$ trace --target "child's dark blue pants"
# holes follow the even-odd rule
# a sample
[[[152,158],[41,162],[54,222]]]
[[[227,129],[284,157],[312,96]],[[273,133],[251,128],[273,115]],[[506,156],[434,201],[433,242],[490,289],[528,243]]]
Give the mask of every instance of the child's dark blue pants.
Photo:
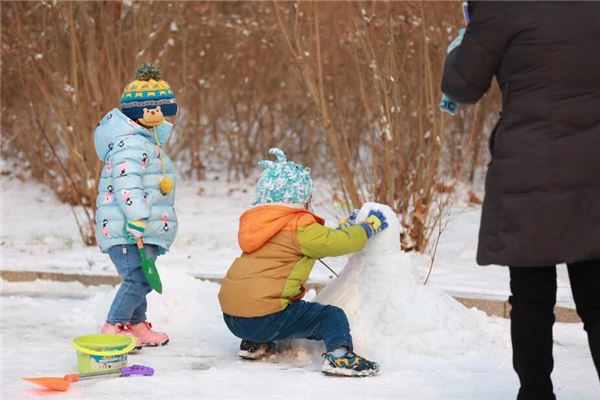
[[[260,317],[247,318],[243,317],[236,317],[224,314],[224,319],[231,332],[236,336],[242,339],[247,339],[255,342],[264,343],[279,340],[304,338],[312,340],[324,340],[327,352],[332,351],[343,345],[352,351],[352,340],[348,320],[343,310],[338,307],[299,300],[290,303],[285,310],[275,313]]]

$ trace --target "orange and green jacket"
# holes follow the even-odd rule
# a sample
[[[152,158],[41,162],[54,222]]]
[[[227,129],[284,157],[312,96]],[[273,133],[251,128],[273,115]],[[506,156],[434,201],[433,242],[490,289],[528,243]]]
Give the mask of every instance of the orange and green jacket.
[[[304,286],[317,258],[331,256],[338,256],[362,250],[367,241],[367,234],[361,226],[355,226],[338,230],[323,226],[324,220],[300,206],[289,205],[262,205],[246,211],[241,217],[238,238],[243,254],[234,261],[222,283],[219,298],[222,310],[225,314],[241,317],[259,317],[284,310],[290,302],[302,298],[305,291]]]

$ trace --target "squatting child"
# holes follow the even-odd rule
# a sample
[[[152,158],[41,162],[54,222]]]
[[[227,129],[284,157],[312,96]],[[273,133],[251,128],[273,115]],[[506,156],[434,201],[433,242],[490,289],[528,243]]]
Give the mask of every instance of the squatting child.
[[[254,206],[241,216],[238,237],[243,254],[233,262],[222,283],[219,298],[226,325],[234,335],[242,339],[239,356],[255,360],[273,351],[274,341],[297,338],[325,341],[326,351],[321,371],[327,374],[353,376],[369,376],[378,373],[379,365],[354,353],[348,320],[343,310],[337,307],[301,300],[305,293],[304,286],[316,260],[322,257],[343,255],[361,250],[370,238],[388,226],[381,212],[371,211],[367,220],[348,227],[333,229],[325,227],[322,218],[308,211],[313,189],[313,183],[310,176],[310,169],[289,161],[281,149],[270,149],[270,153],[276,155],[277,161],[260,161],[262,172],[257,185]]]
[[[172,162],[162,148],[171,134],[172,126],[164,117],[175,116],[178,110],[175,96],[169,84],[161,78],[160,70],[154,64],[143,64],[136,70],[136,79],[125,87],[121,100],[121,110],[115,108],[102,118],[94,133],[97,154],[104,163],[99,181],[96,218],[96,237],[102,252],[108,253],[119,274],[123,279],[108,314],[101,333],[134,336],[138,347],[164,345],[170,340],[166,334],[154,331],[146,318],[147,303],[146,296],[152,290],[141,269],[141,259],[135,243],[137,238],[142,238],[147,258],[153,259],[167,251],[174,240],[177,230],[177,220],[174,208],[175,193],[174,189],[175,173]]]

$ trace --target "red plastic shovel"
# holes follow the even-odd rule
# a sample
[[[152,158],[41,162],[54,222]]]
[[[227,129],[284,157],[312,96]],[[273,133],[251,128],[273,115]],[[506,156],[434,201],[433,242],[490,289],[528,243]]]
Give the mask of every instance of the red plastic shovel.
[[[30,382],[44,387],[51,390],[62,391],[68,390],[71,384],[83,380],[104,377],[110,377],[117,373],[119,377],[125,377],[133,375],[138,375],[151,376],[155,373],[153,368],[140,365],[132,365],[134,366],[122,368],[113,372],[104,372],[84,374],[68,374],[63,377],[50,377],[28,378],[21,378]]]

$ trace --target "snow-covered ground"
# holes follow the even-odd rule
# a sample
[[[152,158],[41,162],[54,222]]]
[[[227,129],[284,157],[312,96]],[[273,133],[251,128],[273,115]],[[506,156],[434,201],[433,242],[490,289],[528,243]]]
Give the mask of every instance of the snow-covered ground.
[[[514,398],[518,382],[511,368],[508,321],[497,318],[490,319],[473,310],[469,311],[480,323],[462,328],[465,332],[486,325],[488,332],[472,331],[477,336],[494,338],[487,344],[478,342],[470,352],[464,342],[459,350],[450,348],[439,354],[431,354],[423,345],[429,343],[437,349],[444,343],[460,342],[460,338],[432,337],[430,332],[410,332],[410,327],[404,328],[401,348],[387,348],[392,340],[381,343],[354,335],[358,342],[367,342],[379,355],[404,353],[403,357],[382,359],[382,373],[374,378],[352,379],[324,377],[319,371],[321,360],[317,352],[300,351],[274,362],[242,362],[235,356],[239,341],[229,333],[221,318],[217,299],[218,285],[191,279],[184,273],[166,269],[162,275],[166,286],[164,295],[150,294],[150,316],[157,328],[166,330],[171,336],[171,342],[166,347],[146,349],[129,356],[129,362],[151,366],[156,369],[155,377],[113,378],[75,383],[68,392],[51,396],[19,378],[41,376],[61,376],[76,370],[75,353],[70,343],[75,336],[96,332],[114,295],[114,289],[107,287],[85,287],[78,283],[36,282],[3,284],[2,307],[2,399],[25,399],[45,397],[72,399],[287,399],[291,400],[345,398],[382,399],[504,400]],[[585,336],[580,324],[557,324],[555,328],[555,352],[556,366],[553,376],[558,398],[568,400],[591,400],[597,398],[600,388],[589,354]],[[444,325],[445,316],[440,314],[437,332],[452,335]],[[385,329],[393,324],[380,322],[381,335],[394,335]],[[405,317],[397,314],[396,324]],[[17,293],[31,293],[25,297]],[[364,355],[373,356],[368,350]]]
[[[223,324],[217,299],[218,285],[193,279],[189,273],[220,277],[239,252],[236,241],[237,219],[251,198],[250,186],[207,181],[178,186],[177,210],[181,223],[178,238],[171,252],[158,260],[165,290],[163,295],[150,294],[149,317],[156,327],[169,333],[172,340],[167,347],[148,349],[130,355],[130,362],[155,367],[156,376],[148,378],[111,378],[75,383],[69,391],[52,396],[75,399],[160,399],[168,397],[175,399],[316,399],[353,397],[371,399],[514,399],[518,383],[511,366],[508,320],[488,317],[476,310],[465,309],[444,292],[505,297],[508,293],[508,273],[503,267],[476,267],[474,261],[479,208],[457,207],[440,244],[430,286],[418,285],[426,271],[427,258],[397,253],[373,261],[372,278],[364,267],[383,247],[372,247],[349,261],[348,267],[336,283],[320,295],[347,307],[359,352],[382,362],[382,373],[374,378],[340,380],[319,374],[321,347],[304,345],[272,361],[242,362],[236,358],[237,341]],[[70,344],[73,337],[97,331],[117,289],[106,286],[86,287],[80,284],[38,281],[18,283],[1,281],[2,333],[1,399],[21,399],[49,395],[18,378],[33,376],[59,376],[76,371],[75,353]],[[59,203],[48,189],[0,176],[2,188],[1,269],[114,275],[114,266],[97,249],[81,246],[70,209]],[[557,324],[555,328],[555,369],[553,377],[558,398],[572,400],[597,398],[600,388],[581,324]],[[561,302],[569,304],[568,281],[562,269],[559,278]],[[312,275],[315,280],[328,281],[331,273],[317,265]],[[317,194],[317,207],[332,223],[336,220],[325,212],[325,193]],[[340,271],[349,258],[327,260]],[[385,274],[385,264],[389,262],[390,273]],[[365,302],[354,302],[361,295]]]

